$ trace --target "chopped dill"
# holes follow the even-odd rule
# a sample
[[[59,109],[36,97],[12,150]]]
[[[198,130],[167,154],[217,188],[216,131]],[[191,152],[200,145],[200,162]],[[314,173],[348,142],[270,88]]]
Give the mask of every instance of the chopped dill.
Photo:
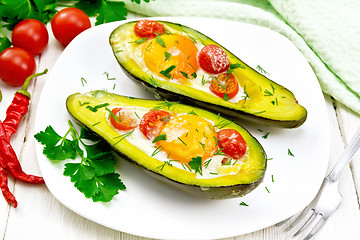
[[[127,137],[128,137],[135,131],[133,130],[131,131],[130,131],[121,135],[118,136],[113,139],[118,139],[119,137],[119,140],[113,145],[115,146],[116,145],[120,142]]]

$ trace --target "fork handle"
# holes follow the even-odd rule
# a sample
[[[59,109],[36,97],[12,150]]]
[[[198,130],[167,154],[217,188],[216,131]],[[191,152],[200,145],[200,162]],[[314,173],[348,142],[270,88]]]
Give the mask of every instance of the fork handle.
[[[330,181],[334,182],[338,180],[342,173],[345,168],[351,160],[353,156],[359,148],[360,146],[360,127],[359,127],[344,151],[327,177]]]

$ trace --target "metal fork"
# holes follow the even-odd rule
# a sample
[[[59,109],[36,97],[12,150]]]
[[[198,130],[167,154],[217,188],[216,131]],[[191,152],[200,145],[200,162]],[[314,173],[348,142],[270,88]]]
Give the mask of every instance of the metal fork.
[[[314,199],[288,227],[283,232],[287,232],[308,217],[305,222],[293,236],[293,238],[297,237],[304,232],[304,230],[313,226],[309,233],[305,236],[304,240],[311,239],[322,227],[325,223],[328,218],[332,215],[340,204],[342,197],[338,190],[338,181],[343,171],[348,164],[351,160],[353,156],[360,147],[360,126],[348,145],[331,171],[324,179],[321,187],[318,193]],[[292,217],[287,219],[275,225],[275,226],[280,227]]]

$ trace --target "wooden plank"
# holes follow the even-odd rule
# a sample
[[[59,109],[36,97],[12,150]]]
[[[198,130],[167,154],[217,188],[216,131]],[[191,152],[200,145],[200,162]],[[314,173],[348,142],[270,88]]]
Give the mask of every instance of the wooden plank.
[[[339,120],[339,126],[342,130],[343,135],[342,136],[346,144],[350,141],[353,135],[360,126],[360,115],[356,113],[355,113],[345,106],[340,103],[337,102],[335,106],[336,106],[338,118]],[[360,197],[360,151],[358,151],[354,156],[352,161],[350,164],[350,168],[351,166],[353,180],[357,191],[356,192],[359,199]]]
[[[121,239],[146,240],[144,238],[116,231],[97,224],[78,215],[65,207],[54,198],[45,186],[39,186],[23,183],[16,181],[14,191],[19,202],[19,209],[9,209],[7,204],[0,201],[0,237],[5,240],[20,239],[83,239],[90,240]],[[342,204],[315,239],[319,240],[336,239],[356,239],[360,234],[360,230],[351,223],[360,223],[358,203],[353,179],[353,175],[358,189],[360,177],[357,173],[359,167],[356,162],[353,166],[353,174],[348,168],[341,179],[340,190],[344,198]],[[14,138],[17,152],[21,153],[21,160],[24,170],[33,174],[41,174],[37,164],[34,148],[35,144],[33,139],[36,108],[46,77],[39,77],[34,84],[30,112],[19,130],[20,134]],[[346,141],[351,134],[359,119],[337,104],[337,117],[330,98],[326,97],[331,129],[332,146],[329,170],[343,150],[342,132]],[[289,239],[294,232],[283,234],[283,228],[279,228],[271,227],[252,233],[227,239],[229,240],[264,239]],[[40,59],[39,70],[47,67],[51,68],[62,51],[62,48],[51,35],[48,47]],[[340,130],[338,126],[338,116],[340,120]],[[14,186],[14,182],[10,182],[10,186]],[[48,26],[50,35],[51,30]]]

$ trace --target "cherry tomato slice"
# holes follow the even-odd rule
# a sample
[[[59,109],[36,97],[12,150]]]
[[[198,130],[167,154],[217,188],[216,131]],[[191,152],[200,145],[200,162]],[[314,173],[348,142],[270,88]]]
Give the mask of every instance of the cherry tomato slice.
[[[86,13],[81,10],[77,8],[70,7],[61,10],[55,14],[51,22],[51,27],[55,38],[65,47],[78,35],[85,30],[91,27],[91,23]]]
[[[27,77],[35,73],[36,69],[36,63],[34,58],[32,54],[25,50],[21,48],[15,47],[10,47],[1,52],[0,57],[0,77],[3,81],[9,85],[14,86],[22,86]]]
[[[227,94],[228,99],[231,99],[238,93],[239,89],[239,85],[234,75],[232,74],[227,73],[223,73],[217,77],[213,78],[210,84],[209,89],[216,95],[222,98],[224,98],[225,94]]]
[[[49,37],[48,32],[44,24],[38,20],[32,19],[26,19],[21,21],[17,24],[13,30],[11,35],[13,46],[22,48],[26,50],[35,56],[43,52],[48,43]]]
[[[245,155],[247,146],[246,142],[238,131],[234,129],[222,129],[217,133],[217,137],[219,140],[219,144],[220,148],[222,148],[224,153],[230,157],[234,159],[236,159],[240,158]]]
[[[199,53],[198,58],[199,64],[202,69],[207,72],[212,74],[216,74],[224,72],[229,68],[230,64],[229,58],[228,57],[225,51],[220,47],[216,45],[208,45],[204,47],[203,47]]]
[[[111,124],[117,129],[120,130],[130,130],[136,128],[138,125],[138,120],[136,116],[131,112],[125,111],[124,112],[122,108],[114,108],[113,110],[112,108],[112,113],[116,116],[116,120],[111,114],[110,119]]]
[[[170,119],[171,114],[169,112],[161,110],[152,110],[148,112],[142,117],[142,118],[140,122],[140,131],[150,140],[152,140],[157,136],[164,126]]]
[[[161,34],[165,33],[165,30],[164,25],[156,21],[143,19],[145,20],[140,20],[135,24],[134,31],[137,36],[142,38],[151,37],[149,38],[157,37],[155,36]]]

